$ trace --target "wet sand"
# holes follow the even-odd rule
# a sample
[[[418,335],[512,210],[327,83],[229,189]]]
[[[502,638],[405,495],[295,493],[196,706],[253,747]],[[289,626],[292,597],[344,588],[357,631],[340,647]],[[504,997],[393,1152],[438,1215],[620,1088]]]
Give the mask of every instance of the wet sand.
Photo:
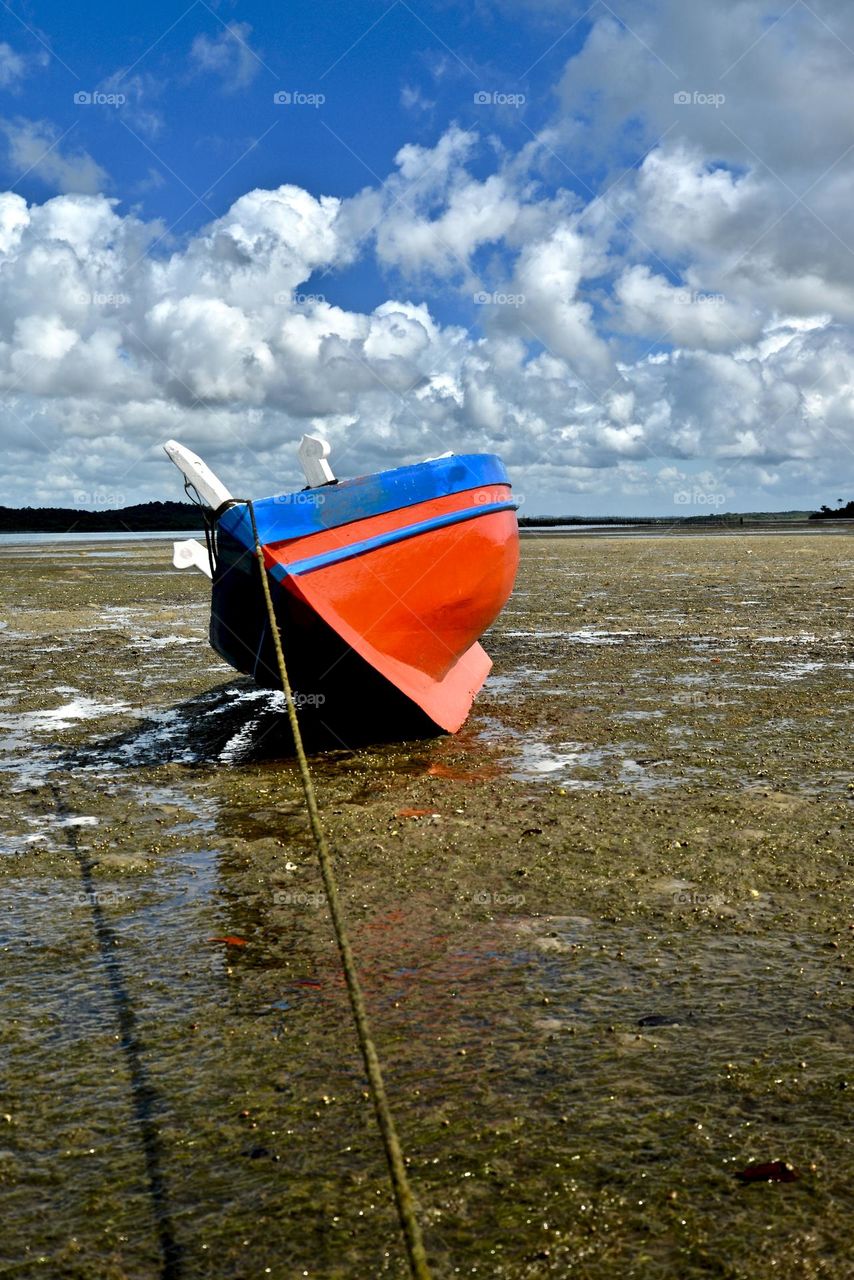
[[[496,667],[462,734],[424,743],[334,750],[313,763],[386,1076],[436,1276],[541,1277],[846,1277],[852,1270],[851,1015],[854,539],[825,535],[525,538],[517,593],[485,641]],[[405,1264],[319,880],[275,697],[234,676],[206,646],[207,582],[169,567],[169,543],[0,548],[3,686],[0,701],[3,927],[0,1275],[102,1280],[157,1277],[405,1277]],[[743,1185],[733,1175],[753,1161],[790,1161],[797,1181]]]

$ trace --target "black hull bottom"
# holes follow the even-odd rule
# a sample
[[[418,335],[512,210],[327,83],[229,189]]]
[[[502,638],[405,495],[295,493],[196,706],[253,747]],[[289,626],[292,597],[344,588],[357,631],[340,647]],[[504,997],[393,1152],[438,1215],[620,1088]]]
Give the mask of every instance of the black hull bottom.
[[[346,644],[336,632],[308,606],[271,579],[270,586],[290,680],[305,741],[312,749],[437,736],[443,732],[422,710]],[[263,688],[282,689],[256,558],[220,530],[212,596],[210,642],[215,651],[236,670],[253,678]]]

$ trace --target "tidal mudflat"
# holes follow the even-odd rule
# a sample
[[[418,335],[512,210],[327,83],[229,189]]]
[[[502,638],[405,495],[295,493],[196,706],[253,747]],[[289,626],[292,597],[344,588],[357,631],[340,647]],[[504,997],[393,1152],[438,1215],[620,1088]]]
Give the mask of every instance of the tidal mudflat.
[[[854,676],[854,537],[833,535],[525,538],[517,592],[485,642],[496,668],[460,736],[364,749],[341,743],[312,761],[386,1076],[436,1276],[531,1277],[850,1277],[854,1166],[850,1131]],[[301,803],[276,698],[235,677],[206,646],[207,582],[170,569],[168,542],[2,549],[0,772],[3,781],[0,1183],[3,1199],[0,1275],[84,1279],[406,1276],[393,1207]],[[755,1162],[788,1163],[791,1180],[744,1183],[735,1175]]]

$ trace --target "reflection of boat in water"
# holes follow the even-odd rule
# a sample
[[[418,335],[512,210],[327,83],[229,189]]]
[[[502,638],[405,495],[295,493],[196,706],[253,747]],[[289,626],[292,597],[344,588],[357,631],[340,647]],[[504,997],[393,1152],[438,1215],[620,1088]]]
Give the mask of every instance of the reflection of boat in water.
[[[343,736],[356,724],[362,738],[458,730],[492,665],[478,641],[509,598],[518,564],[518,529],[508,476],[496,455],[451,455],[338,483],[330,473],[326,443],[306,436],[300,454],[310,487],[299,491],[251,502],[269,576],[275,610],[297,704]],[[211,645],[226,661],[264,686],[281,687],[257,565],[249,502],[234,499],[198,457],[171,440],[164,448],[206,505],[208,550],[193,542],[176,544],[176,563],[194,563],[212,575]]]

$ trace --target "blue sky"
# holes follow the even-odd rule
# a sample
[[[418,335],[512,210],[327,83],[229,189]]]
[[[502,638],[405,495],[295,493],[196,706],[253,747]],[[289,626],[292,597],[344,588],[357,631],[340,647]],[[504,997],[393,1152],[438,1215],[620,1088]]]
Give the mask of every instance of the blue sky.
[[[62,3],[20,7],[18,30],[7,14],[9,39],[40,64],[36,84],[6,96],[5,111],[28,114],[33,106],[59,129],[66,150],[85,149],[110,176],[103,189],[147,219],[162,219],[176,237],[190,233],[225,211],[244,191],[293,183],[317,194],[348,196],[385,181],[400,147],[416,141],[430,147],[451,121],[521,148],[554,110],[555,82],[568,56],[580,46],[590,25],[582,18],[545,14],[531,20],[509,20],[487,5],[382,3],[256,4],[213,5],[197,0],[192,5],[161,3],[123,11],[112,4],[86,5],[86,20]],[[326,282],[326,295],[349,306],[376,306],[388,291],[372,264],[363,264]],[[16,190],[33,202],[43,200],[53,186],[34,170],[20,178],[13,165],[6,168]],[[117,106],[75,103],[75,95],[99,91],[128,99]],[[584,188],[555,158],[553,183]],[[475,94],[497,93],[519,101],[497,106],[475,101]],[[453,316],[457,301],[435,289],[434,306]],[[276,104],[276,94],[304,94],[314,102]],[[471,171],[489,171],[489,141]]]
[[[0,420],[13,460],[0,502],[60,500],[89,507],[168,495],[156,448],[164,434],[177,434],[250,483],[294,483],[293,447],[304,429],[325,431],[342,460],[342,474],[394,465],[446,448],[495,450],[505,457],[530,510],[598,512],[779,508],[817,504],[851,477],[851,253],[847,224],[851,168],[845,111],[854,69],[854,20],[837,0],[778,7],[755,0],[725,0],[712,14],[667,0],[474,4],[155,4],[135,9],[12,1],[0,25],[0,175],[9,240],[0,267],[8,297],[0,315]]]
[[[85,15],[63,4],[12,5],[4,20],[5,37],[22,53],[40,62],[36,80],[5,96],[5,112],[48,117],[66,135],[68,148],[85,148],[110,175],[107,193],[185,233],[203,225],[250,188],[295,183],[313,192],[347,196],[385,179],[401,146],[414,141],[431,146],[450,121],[495,134],[520,147],[554,110],[554,85],[568,56],[581,45],[589,24],[582,18],[569,33],[561,15],[509,21],[486,5],[381,3],[251,4],[213,5],[197,0],[192,5],[158,3],[125,9],[106,3],[86,4]],[[29,200],[43,200],[51,185],[34,172],[20,178],[11,166],[6,173]],[[75,94],[100,90],[129,99],[117,109],[75,104]],[[524,96],[524,105],[485,110],[474,95],[485,91]],[[274,95],[281,91],[322,97],[322,105],[275,105]]]

